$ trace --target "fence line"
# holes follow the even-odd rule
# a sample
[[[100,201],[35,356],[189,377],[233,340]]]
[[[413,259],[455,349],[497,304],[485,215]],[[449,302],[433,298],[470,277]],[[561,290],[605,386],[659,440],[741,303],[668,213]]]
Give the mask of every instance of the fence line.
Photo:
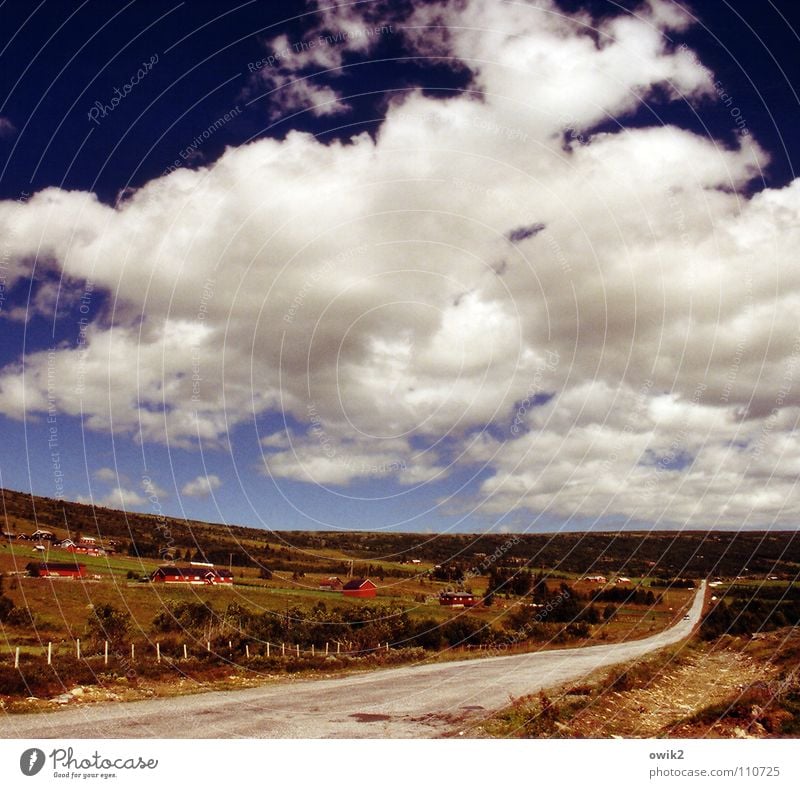
[[[323,647],[313,643],[306,647],[300,644],[274,643],[267,641],[255,641],[251,650],[251,643],[245,643],[242,653],[247,661],[259,657],[274,658],[280,644],[280,657],[290,659],[305,656],[314,658],[323,656],[328,657],[332,654],[332,645],[336,646],[336,656],[363,656],[391,651],[391,643],[387,641],[374,647],[358,649],[351,641],[326,641]],[[101,653],[87,653],[80,638],[76,638],[71,648],[67,640],[60,643],[62,649],[55,648],[53,641],[48,641],[46,647],[42,646],[47,665],[51,666],[61,657],[67,657],[72,649],[76,659],[86,661],[102,658],[104,666],[108,666],[112,657],[118,662],[128,662],[127,658],[119,654],[119,649],[112,651],[113,646],[108,640],[104,641]],[[200,658],[200,652],[191,653],[186,643],[181,643],[177,648],[183,659]],[[169,654],[162,652],[161,641],[155,641],[153,652],[156,663],[161,663],[163,657],[170,658]],[[19,669],[21,652],[21,646],[10,646],[14,659],[14,667]],[[129,663],[133,664],[137,662],[136,644],[131,642]],[[222,653],[212,651],[211,641],[206,641],[206,652],[217,658],[223,657]],[[232,641],[228,641],[228,657],[235,657]],[[27,656],[36,656],[29,651],[22,654],[23,659]],[[172,655],[173,660],[179,659],[179,655]],[[143,661],[147,657],[140,655],[139,659]],[[259,654],[258,646],[262,647]]]

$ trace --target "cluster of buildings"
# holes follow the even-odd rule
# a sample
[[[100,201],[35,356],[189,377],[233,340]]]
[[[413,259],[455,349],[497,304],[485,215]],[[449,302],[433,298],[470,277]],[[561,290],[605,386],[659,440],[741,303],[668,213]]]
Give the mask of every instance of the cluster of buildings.
[[[320,581],[319,590],[341,593],[344,597],[359,598],[376,598],[377,586],[367,578],[355,578],[344,582],[337,577],[332,576]],[[481,598],[468,591],[442,591],[438,597],[440,605],[455,608],[462,608],[473,607],[481,603]]]
[[[351,579],[346,582],[341,581],[338,577],[330,577],[325,580],[321,581],[319,587],[320,590],[343,593],[341,594],[346,597],[363,598],[372,598],[376,597],[377,585],[367,578],[357,578]]]
[[[150,576],[150,582],[170,584],[207,585],[218,585],[229,586],[233,584],[233,574],[230,570],[214,568],[213,564],[199,563],[194,562],[187,567],[181,567],[170,565],[158,567]]]
[[[148,578],[149,582],[171,584],[210,585],[232,586],[233,582],[233,574],[229,570],[216,568],[211,564],[204,564],[194,563],[187,567],[179,567],[170,565],[158,567]],[[85,578],[87,574],[85,565],[77,562],[31,562],[25,567],[31,577],[58,577],[78,579]]]
[[[439,605],[454,608],[460,608],[473,607],[480,604],[481,599],[470,592],[462,591],[442,591],[439,596]]]
[[[86,577],[86,566],[78,563],[48,562],[31,562],[25,567],[31,577],[61,577],[79,579]]]
[[[48,552],[50,548],[62,549],[69,553],[78,555],[101,556],[114,552],[115,543],[109,541],[107,546],[100,545],[95,537],[83,536],[76,541],[70,538],[58,540],[52,532],[44,529],[37,529],[33,534],[16,534],[4,531],[3,536],[10,540],[35,542],[34,551],[42,553]]]

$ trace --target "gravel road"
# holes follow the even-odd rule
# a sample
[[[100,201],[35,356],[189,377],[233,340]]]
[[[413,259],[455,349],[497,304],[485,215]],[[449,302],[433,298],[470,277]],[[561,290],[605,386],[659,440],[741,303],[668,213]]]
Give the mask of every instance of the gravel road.
[[[299,681],[272,686],[120,704],[104,703],[45,714],[8,715],[0,720],[0,738],[19,738],[426,738],[446,735],[462,729],[464,725],[509,704],[510,699],[581,678],[595,669],[630,660],[686,638],[699,620],[705,594],[704,582],[693,599],[689,620],[680,620],[667,630],[645,639],[616,644],[389,669],[331,679]]]

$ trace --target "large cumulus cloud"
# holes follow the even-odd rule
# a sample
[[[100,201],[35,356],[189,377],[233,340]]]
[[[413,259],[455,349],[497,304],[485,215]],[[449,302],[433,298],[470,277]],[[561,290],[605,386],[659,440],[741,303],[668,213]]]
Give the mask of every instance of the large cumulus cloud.
[[[0,372],[0,404],[15,417],[47,410],[48,376],[58,372],[57,404],[65,413],[82,414],[92,428],[117,430],[151,441],[224,445],[231,428],[268,412],[286,415],[286,430],[260,436],[266,471],[276,477],[336,486],[366,477],[382,477],[421,486],[463,464],[490,470],[472,504],[494,513],[517,508],[596,518],[605,514],[688,523],[782,522],[796,514],[791,466],[798,401],[796,370],[800,277],[796,264],[800,184],[750,193],[769,157],[750,136],[733,147],[666,124],[593,133],[650,101],[711,101],[711,75],[690,51],[672,46],[668,36],[689,23],[673,4],[651,0],[633,14],[596,23],[586,15],[565,16],[552,4],[437,3],[406,11],[395,28],[418,56],[456,59],[473,73],[470,90],[443,99],[412,90],[390,100],[378,133],[326,144],[298,131],[227,150],[212,166],[158,177],[112,208],[89,194],[47,189],[23,203],[0,204],[0,222],[20,277],[51,268],[71,282],[88,281],[111,296],[102,318],[85,329],[81,342],[31,354]],[[346,53],[368,55],[372,44],[364,37],[358,44],[281,64],[282,85],[316,68],[342,67]],[[308,89],[286,93],[286,112],[319,98],[320,83],[308,80]],[[374,24],[387,7],[378,5],[361,21],[348,10],[347,25]],[[337,22],[321,15],[318,31]]]

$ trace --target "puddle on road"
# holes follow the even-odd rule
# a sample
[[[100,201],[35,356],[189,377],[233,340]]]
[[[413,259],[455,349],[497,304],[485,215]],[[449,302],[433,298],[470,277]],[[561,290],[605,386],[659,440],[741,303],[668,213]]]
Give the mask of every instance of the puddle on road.
[[[380,714],[358,713],[350,714],[350,716],[360,722],[366,722],[364,723],[372,722],[387,721],[391,719],[391,715]]]

